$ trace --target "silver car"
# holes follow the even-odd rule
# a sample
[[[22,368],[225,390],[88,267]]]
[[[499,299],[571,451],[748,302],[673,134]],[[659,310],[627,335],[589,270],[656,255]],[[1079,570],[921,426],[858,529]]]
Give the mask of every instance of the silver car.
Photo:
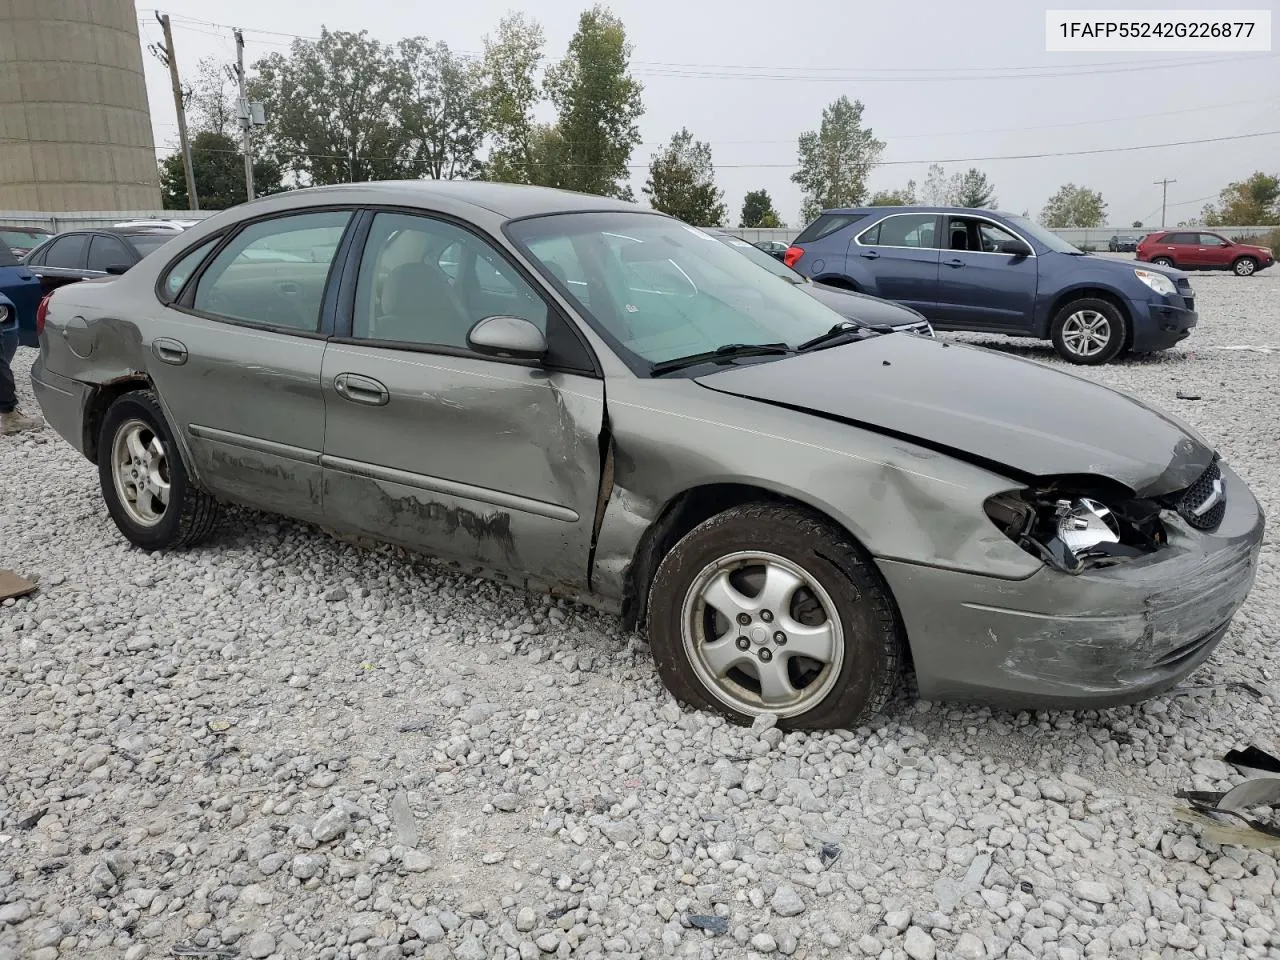
[[[1253,583],[1265,521],[1253,494],[1205,440],[1179,421],[1098,384],[996,352],[858,326],[700,230],[628,203],[525,186],[417,182],[333,186],[266,197],[201,221],[121,276],[61,287],[42,304],[34,388],[49,424],[98,466],[105,505],[126,539],[147,550],[187,547],[212,533],[221,502],[234,502],[415,549],[615,612],[647,632],[659,673],[677,698],[743,722],[768,713],[790,728],[852,727],[883,706],[910,662],[922,697],[1039,707],[1090,707],[1136,701],[1172,686],[1211,655]]]

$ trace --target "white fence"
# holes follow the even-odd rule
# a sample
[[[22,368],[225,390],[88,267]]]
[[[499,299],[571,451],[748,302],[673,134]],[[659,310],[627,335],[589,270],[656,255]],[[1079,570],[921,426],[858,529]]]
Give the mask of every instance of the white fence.
[[[35,211],[0,211],[0,224],[35,226],[58,232],[66,230],[108,226],[127,220],[154,219],[203,219],[218,211],[171,211],[84,211],[53,214]],[[1105,249],[1111,236],[1138,237],[1160,230],[1158,226],[1149,225],[1141,228],[1110,226],[1091,228],[1066,228],[1054,230],[1056,234],[1074,245]],[[754,243],[771,240],[789,243],[799,234],[801,228],[786,228],[778,229],[726,227],[718,228]],[[1256,226],[1204,227],[1232,238],[1246,239],[1270,234],[1276,226]]]

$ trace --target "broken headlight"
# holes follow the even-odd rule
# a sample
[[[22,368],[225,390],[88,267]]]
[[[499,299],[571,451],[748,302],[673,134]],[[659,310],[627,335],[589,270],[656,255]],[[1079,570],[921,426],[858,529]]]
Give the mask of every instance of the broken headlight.
[[[1064,572],[1076,574],[1090,568],[1109,565],[1151,553],[1168,541],[1159,515],[1162,507],[1154,501],[1138,499],[1120,489],[1051,482],[1039,487],[1001,493],[988,498],[985,504],[987,515],[1006,535],[1028,553]]]

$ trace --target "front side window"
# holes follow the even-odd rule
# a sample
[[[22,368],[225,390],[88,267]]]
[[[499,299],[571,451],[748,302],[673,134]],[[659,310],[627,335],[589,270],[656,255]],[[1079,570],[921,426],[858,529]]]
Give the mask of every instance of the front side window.
[[[84,269],[88,236],[80,234],[63,236],[57,239],[48,247],[43,259],[43,264],[48,267],[78,270]]]
[[[87,270],[105,273],[109,266],[131,266],[135,258],[118,238],[104,235],[94,235],[91,240],[88,253]]]
[[[254,223],[241,230],[214,259],[198,280],[192,303],[195,310],[241,322],[302,332],[316,332],[329,270],[351,215],[350,211],[325,211],[282,216]]]
[[[859,242],[866,246],[883,246],[921,248],[935,248],[936,218],[934,214],[913,214],[890,217],[882,221],[860,235]]]
[[[716,238],[667,217],[643,213],[613,212],[561,214],[516,221],[508,225],[508,233],[545,276],[566,288],[582,314],[628,358],[641,367],[734,344],[785,343],[793,347],[831,329],[843,318],[791,284],[783,283]]]
[[[1227,245],[1226,241],[1222,238],[1216,235],[1203,233],[1199,235],[1199,245],[1207,247],[1223,247]]]
[[[473,233],[451,223],[424,216],[380,212],[374,218],[361,261],[356,290],[352,333],[355,338],[419,345],[467,349],[467,335],[477,322],[490,316],[516,316],[531,321],[546,333],[548,312],[547,304],[491,245]]]

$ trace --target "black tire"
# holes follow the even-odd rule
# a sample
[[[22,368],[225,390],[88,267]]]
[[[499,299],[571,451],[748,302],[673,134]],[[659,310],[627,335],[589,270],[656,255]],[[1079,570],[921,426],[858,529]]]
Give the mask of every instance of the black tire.
[[[1051,338],[1056,351],[1062,358],[1072,363],[1082,365],[1101,365],[1114,359],[1124,351],[1128,336],[1128,320],[1118,308],[1108,301],[1094,298],[1083,298],[1066,303],[1056,315],[1051,326]],[[1088,354],[1073,349],[1068,343],[1068,325],[1076,315],[1082,313],[1101,314],[1106,319],[1108,336],[1106,346],[1096,353]]]
[[[737,552],[765,552],[785,559],[815,581],[828,596],[837,614],[843,638],[843,662],[828,691],[803,711],[777,721],[785,729],[850,729],[884,708],[902,673],[905,633],[890,589],[868,555],[832,524],[810,510],[798,506],[754,503],[729,509],[694,528],[670,550],[659,565],[649,595],[647,618],[650,645],[660,676],[673,695],[689,706],[719,713],[737,724],[749,725],[757,714],[774,711],[736,709],[715,695],[698,674],[684,643],[684,602],[705,568]]]
[[[169,425],[153,392],[147,389],[123,394],[113,402],[104,416],[98,443],[98,462],[100,485],[109,513],[120,531],[131,543],[148,551],[183,548],[194,545],[207,537],[217,524],[220,506],[215,499],[192,484]],[[162,447],[169,488],[169,498],[157,521],[149,525],[135,519],[123,501],[114,478],[113,455],[117,434],[136,421],[144,424]]]
[[[1165,256],[1160,256],[1152,259],[1152,264],[1172,268],[1176,266],[1175,262],[1171,257]]]
[[[1251,257],[1245,256],[1237,259],[1233,262],[1232,267],[1233,272],[1238,276],[1251,276],[1256,272],[1258,264],[1257,260]]]

